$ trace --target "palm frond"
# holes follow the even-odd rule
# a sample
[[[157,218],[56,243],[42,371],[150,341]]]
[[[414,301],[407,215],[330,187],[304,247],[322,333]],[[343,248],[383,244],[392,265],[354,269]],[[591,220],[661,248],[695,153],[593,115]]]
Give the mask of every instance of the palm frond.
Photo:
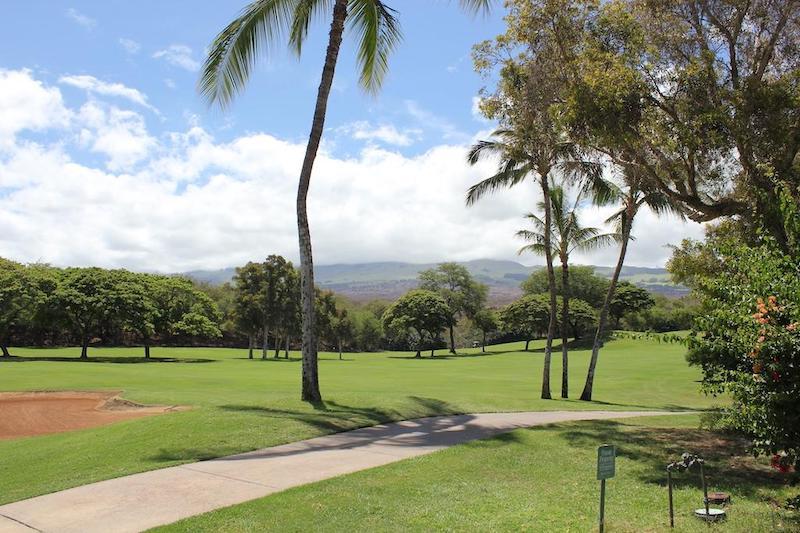
[[[509,188],[521,183],[531,171],[529,164],[518,165],[516,161],[511,160],[506,162],[496,174],[472,186],[468,190],[466,199],[466,203],[469,207],[474,204],[481,198],[487,194],[494,192],[500,189]]]
[[[294,15],[300,0],[255,0],[244,8],[240,15],[220,32],[212,43],[198,83],[198,90],[210,105],[217,104],[224,108],[230,104],[235,95],[241,92],[250,76],[252,69],[262,54],[270,51],[272,47],[281,41],[292,26]]]
[[[517,255],[521,255],[524,253],[529,252],[533,253],[537,255],[545,255],[547,249],[544,244],[530,244],[522,247],[517,251]]]
[[[330,12],[331,4],[331,0],[296,0],[297,4],[295,8],[289,36],[289,43],[294,52],[299,56],[301,54],[303,45],[307,36],[311,20],[315,17],[319,19],[327,18],[327,14]]]
[[[572,249],[575,250],[586,252],[609,246],[615,243],[620,243],[622,239],[621,233],[616,232],[612,233],[597,234],[581,241]]]
[[[490,10],[492,4],[492,0],[459,0],[460,7],[466,11],[471,14],[488,14]]]
[[[386,6],[381,0],[350,0],[349,28],[356,34],[360,36],[358,45],[357,58],[360,69],[359,83],[367,92],[375,94],[379,89],[388,70],[388,57],[402,39],[402,34],[395,10]]]

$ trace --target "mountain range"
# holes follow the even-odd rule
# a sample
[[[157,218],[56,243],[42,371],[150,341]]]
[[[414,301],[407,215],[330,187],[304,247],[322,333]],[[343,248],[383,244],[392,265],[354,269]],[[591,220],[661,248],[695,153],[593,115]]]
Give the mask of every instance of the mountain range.
[[[375,262],[349,264],[315,265],[315,282],[322,288],[329,289],[358,301],[377,299],[394,299],[416,286],[418,273],[423,270],[436,267],[437,263]],[[520,283],[541,266],[526,266],[514,261],[485,259],[458,263],[467,268],[476,280],[488,285],[490,303],[499,305],[510,302],[521,294]],[[677,297],[688,293],[688,288],[672,283],[667,269],[630,266],[624,266],[620,278],[657,293]],[[235,272],[235,267],[216,270],[200,270],[183,273],[187,277],[212,284],[220,284],[231,281]],[[609,278],[613,271],[612,267],[594,266],[595,274]]]

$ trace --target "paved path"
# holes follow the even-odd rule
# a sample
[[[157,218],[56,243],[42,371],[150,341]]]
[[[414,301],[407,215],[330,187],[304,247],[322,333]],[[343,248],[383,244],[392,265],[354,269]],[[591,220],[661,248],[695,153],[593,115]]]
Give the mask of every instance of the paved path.
[[[61,532],[136,532],[227,506],[255,499],[293,487],[426,454],[472,440],[489,437],[520,428],[565,421],[606,419],[667,414],[662,412],[554,411],[463,415],[433,417],[369,427],[222,458],[151,471],[99,482],[0,506],[0,533]]]

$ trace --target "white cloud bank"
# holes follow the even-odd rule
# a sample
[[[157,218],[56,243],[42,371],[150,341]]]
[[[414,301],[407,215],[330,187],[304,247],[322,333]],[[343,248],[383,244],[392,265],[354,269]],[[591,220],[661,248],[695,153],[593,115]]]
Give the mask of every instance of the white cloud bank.
[[[227,143],[218,142],[199,126],[157,137],[148,132],[144,118],[135,112],[92,100],[73,110],[65,106],[58,88],[41,84],[28,71],[0,72],[0,114],[17,109],[0,126],[0,172],[0,255],[23,261],[46,261],[61,265],[101,265],[165,271],[231,266],[279,252],[296,261],[295,189],[305,146],[262,133],[246,134]],[[470,209],[463,206],[466,188],[492,171],[491,166],[467,167],[462,145],[442,145],[412,157],[369,145],[357,157],[341,158],[324,151],[319,154],[312,180],[309,205],[315,256],[319,264],[340,262],[465,260],[485,257],[513,259],[520,244],[512,235],[525,224],[520,215],[534,207],[538,195],[530,183],[486,199]],[[660,266],[670,253],[663,246],[686,235],[699,235],[699,227],[672,220],[659,221],[646,213],[637,223],[638,240],[631,246],[629,265]],[[579,263],[613,264],[615,251],[607,250],[588,256],[574,256]],[[30,130],[49,130],[50,141],[28,139]],[[603,219],[604,213],[588,208],[586,222]],[[540,259],[528,257],[526,263],[541,263]]]
[[[133,88],[128,87],[120,83],[113,83],[105,82],[89,75],[67,75],[59,78],[59,83],[68,85],[85,90],[89,93],[94,94],[109,96],[121,97],[150,110],[159,115],[158,110],[148,102],[147,96],[138,90]]]

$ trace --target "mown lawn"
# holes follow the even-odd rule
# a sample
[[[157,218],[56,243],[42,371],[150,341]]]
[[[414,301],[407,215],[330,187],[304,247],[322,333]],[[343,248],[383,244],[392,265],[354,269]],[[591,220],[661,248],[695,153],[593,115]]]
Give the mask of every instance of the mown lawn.
[[[730,531],[735,532],[800,531],[800,516],[776,506],[799,490],[788,486],[785,479],[767,466],[766,461],[757,461],[745,455],[745,442],[736,438],[698,430],[698,415],[679,415],[666,417],[568,423],[521,430],[482,441],[476,441],[429,455],[300,487],[253,501],[195,517],[155,530],[160,532],[351,531],[487,531],[584,532],[596,530],[599,488],[595,476],[597,446],[606,442],[617,445],[617,476],[607,484],[606,532],[669,531],[665,464],[685,451],[700,453],[706,458],[710,490],[725,490],[733,496],[726,523],[709,527],[692,516],[693,510],[702,506],[702,491],[697,473],[678,475],[675,488],[676,532]]]
[[[125,398],[142,403],[192,406],[191,410],[123,422],[101,428],[0,442],[0,504],[112,477],[289,442],[349,428],[426,415],[472,412],[591,409],[700,409],[720,401],[702,396],[698,390],[699,370],[687,366],[682,345],[629,339],[610,342],[601,354],[595,392],[596,402],[539,399],[542,351],[521,352],[522,343],[495,346],[485,355],[466,349],[463,356],[416,360],[407,353],[347,354],[342,362],[334,354],[323,354],[320,369],[324,406],[313,406],[299,401],[300,363],[295,352],[290,360],[247,360],[245,350],[154,348],[153,357],[173,360],[142,363],[139,349],[91,349],[92,362],[58,359],[77,357],[78,349],[14,349],[15,359],[0,362],[0,390],[122,390]],[[571,360],[571,396],[579,396],[588,361],[587,351],[574,351]],[[552,388],[557,398],[560,375],[559,357],[554,357]]]

